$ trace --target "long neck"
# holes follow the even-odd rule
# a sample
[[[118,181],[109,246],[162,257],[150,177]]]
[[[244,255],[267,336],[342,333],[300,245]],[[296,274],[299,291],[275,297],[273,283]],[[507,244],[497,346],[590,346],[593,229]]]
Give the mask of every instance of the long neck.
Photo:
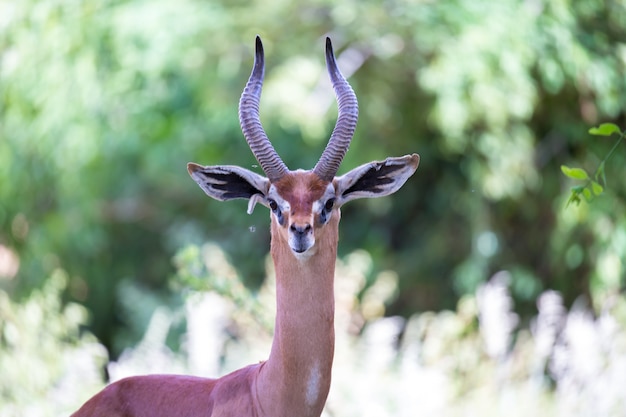
[[[316,242],[311,256],[305,259],[297,259],[285,241],[281,237],[276,222],[272,219],[272,239],[271,250],[276,272],[277,310],[275,332],[270,357],[264,365],[258,381],[258,390],[265,414],[276,416],[320,416],[329,391],[334,350],[334,283],[339,214],[321,229],[316,232]]]

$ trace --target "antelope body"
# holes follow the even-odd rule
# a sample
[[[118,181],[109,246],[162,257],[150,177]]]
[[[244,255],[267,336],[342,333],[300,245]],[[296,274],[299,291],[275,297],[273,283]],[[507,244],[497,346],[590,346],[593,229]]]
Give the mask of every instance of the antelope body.
[[[171,375],[151,375],[130,377],[111,384],[84,404],[73,416],[80,417],[238,416],[304,417],[321,415],[330,387],[334,347],[334,276],[341,206],[352,199],[385,196],[397,191],[417,169],[420,157],[415,154],[365,164],[339,177],[335,176],[354,133],[358,115],[358,106],[354,92],[337,67],[330,39],[326,40],[326,59],[328,72],[338,101],[339,117],[328,144],[313,170],[290,171],[273,148],[261,125],[259,117],[259,103],[264,75],[264,55],[261,40],[257,36],[254,67],[240,100],[239,113],[243,134],[266,176],[235,166],[204,166],[188,163],[188,172],[209,197],[222,201],[239,198],[249,199],[248,213],[258,202],[271,210],[271,252],[276,272],[277,311],[274,337],[268,361],[243,368],[218,379]]]

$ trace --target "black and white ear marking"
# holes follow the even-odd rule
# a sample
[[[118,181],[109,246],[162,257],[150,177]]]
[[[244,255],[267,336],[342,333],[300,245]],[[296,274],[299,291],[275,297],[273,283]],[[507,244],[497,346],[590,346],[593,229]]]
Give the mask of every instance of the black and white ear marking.
[[[193,179],[204,191],[209,196],[220,201],[225,201],[233,199],[249,199],[248,213],[251,213],[256,203],[260,203],[267,206],[266,196],[269,189],[270,184],[268,179],[251,171],[240,167],[227,165],[219,166],[203,166],[193,163],[189,163],[187,167],[190,175]]]
[[[419,155],[414,154],[401,157],[390,157],[383,161],[376,161],[365,164],[352,170],[343,176],[334,179],[338,197],[337,204],[342,205],[349,201],[360,198],[372,198],[385,196],[393,193],[397,191],[417,169],[419,162]]]

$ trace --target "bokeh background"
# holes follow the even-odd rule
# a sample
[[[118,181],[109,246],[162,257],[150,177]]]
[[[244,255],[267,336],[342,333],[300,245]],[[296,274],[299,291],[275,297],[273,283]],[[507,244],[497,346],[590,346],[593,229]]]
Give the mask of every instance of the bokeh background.
[[[332,37],[341,68],[359,97],[360,118],[355,137],[339,173],[369,161],[416,152],[422,156],[419,170],[396,195],[351,203],[343,208],[337,287],[337,351],[334,380],[325,416],[472,415],[625,415],[626,399],[626,301],[624,297],[626,249],[626,153],[623,142],[606,164],[606,191],[592,202],[566,205],[574,181],[561,174],[560,165],[582,166],[592,173],[617,139],[591,136],[588,128],[609,121],[626,129],[626,3],[622,0],[444,0],[244,1],[159,0],[0,0],[0,414],[4,416],[67,415],[110,380],[142,372],[180,372],[214,376],[266,357],[271,342],[273,311],[268,212],[262,207],[247,216],[245,201],[221,203],[208,199],[186,174],[186,163],[235,164],[259,171],[240,131],[236,107],[253,61],[254,35],[262,36],[266,53],[266,80],[260,107],[264,127],[289,168],[313,167],[336,121],[336,106],[323,61],[324,36]]]

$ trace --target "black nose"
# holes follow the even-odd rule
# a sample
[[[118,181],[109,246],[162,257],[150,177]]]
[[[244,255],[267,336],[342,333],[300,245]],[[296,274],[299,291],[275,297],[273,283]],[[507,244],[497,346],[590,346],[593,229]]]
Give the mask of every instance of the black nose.
[[[311,231],[311,226],[310,224],[300,225],[293,224],[290,226],[290,230],[294,233],[301,236]]]

